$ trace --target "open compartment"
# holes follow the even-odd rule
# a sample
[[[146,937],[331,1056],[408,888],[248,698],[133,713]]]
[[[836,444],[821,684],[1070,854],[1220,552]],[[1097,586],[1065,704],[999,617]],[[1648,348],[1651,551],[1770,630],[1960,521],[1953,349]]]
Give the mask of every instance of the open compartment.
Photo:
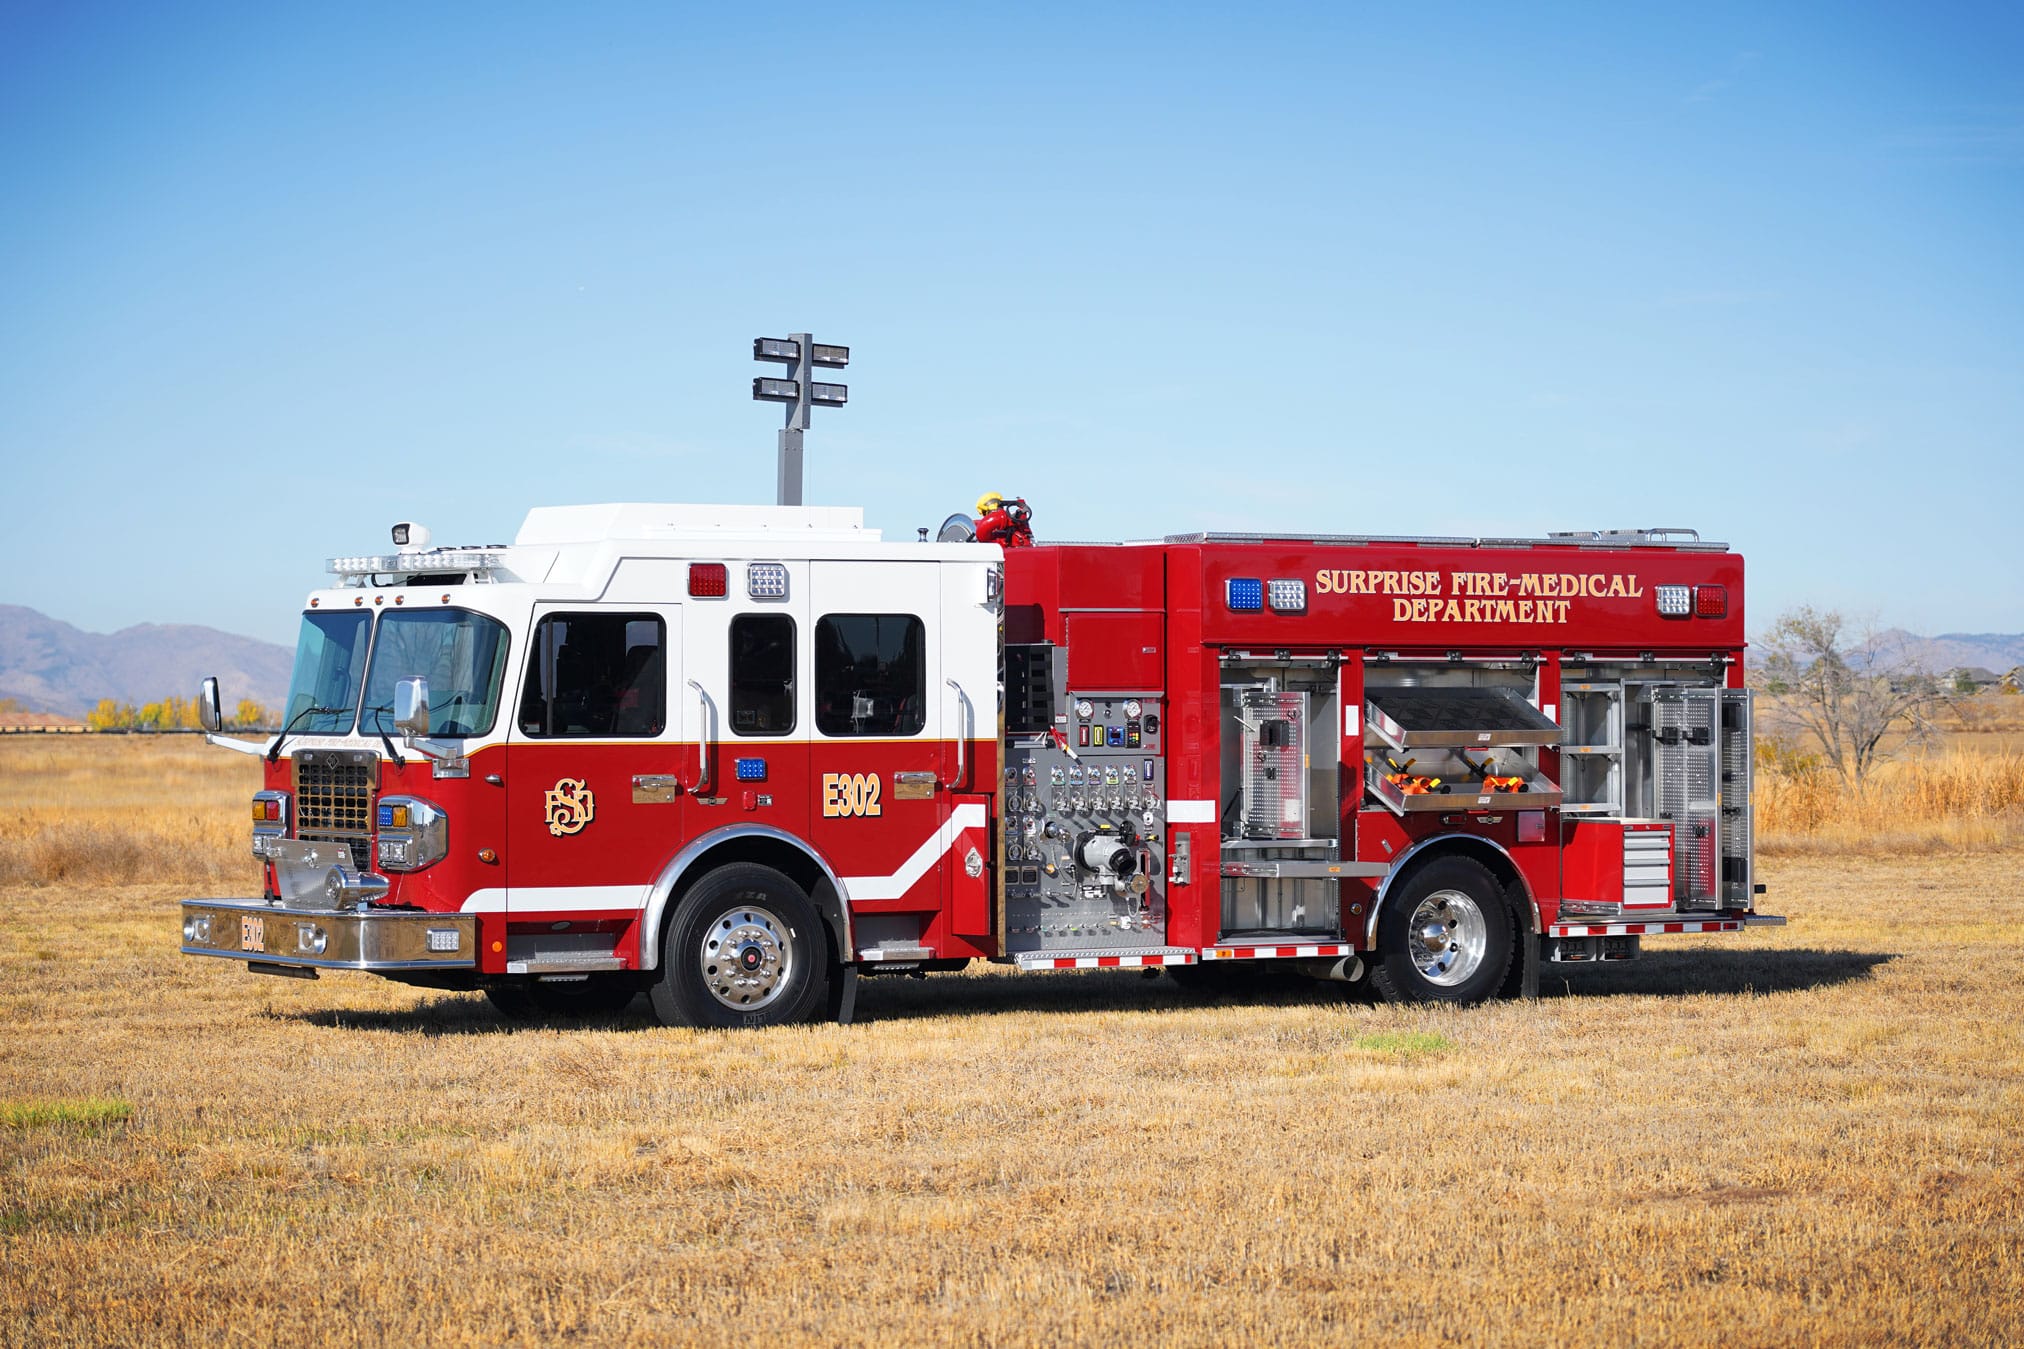
[[[1368,873],[1367,865],[1343,860],[1340,836],[1340,701],[1338,663],[1331,658],[1254,659],[1225,659],[1221,672],[1221,934],[1265,934],[1340,935],[1343,877]]]
[[[1366,710],[1367,743],[1366,786],[1371,796],[1396,813],[1545,808],[1562,800],[1561,788],[1539,769],[1537,749],[1561,743],[1561,728],[1534,706],[1518,688],[1498,684],[1417,683],[1368,688]]]

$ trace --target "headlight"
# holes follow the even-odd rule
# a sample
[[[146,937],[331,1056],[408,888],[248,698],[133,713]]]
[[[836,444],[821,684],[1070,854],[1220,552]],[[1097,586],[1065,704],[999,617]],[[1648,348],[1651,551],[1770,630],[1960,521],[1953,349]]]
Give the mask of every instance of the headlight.
[[[412,796],[388,796],[380,798],[377,808],[378,836],[375,855],[380,869],[395,872],[412,872],[422,870],[444,859],[448,851],[448,825],[446,813],[433,803]]]

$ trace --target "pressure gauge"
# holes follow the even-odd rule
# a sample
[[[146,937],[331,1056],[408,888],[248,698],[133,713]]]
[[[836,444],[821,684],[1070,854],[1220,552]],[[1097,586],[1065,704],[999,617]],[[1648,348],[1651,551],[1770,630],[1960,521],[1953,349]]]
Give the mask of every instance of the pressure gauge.
[[[1078,717],[1086,720],[1092,717],[1094,713],[1094,705],[1089,699],[1077,700],[1074,711]]]
[[[1129,719],[1136,719],[1140,717],[1143,709],[1140,701],[1136,699],[1127,699],[1123,705],[1124,714]]]

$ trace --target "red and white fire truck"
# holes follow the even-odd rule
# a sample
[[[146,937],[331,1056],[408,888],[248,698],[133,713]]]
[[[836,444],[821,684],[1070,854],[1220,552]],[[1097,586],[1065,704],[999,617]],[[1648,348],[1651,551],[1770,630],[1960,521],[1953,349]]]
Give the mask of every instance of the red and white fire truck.
[[[262,898],[184,902],[182,951],[283,975],[357,969],[432,988],[483,990],[508,1014],[613,1011],[643,990],[666,1023],[751,1026],[850,1015],[862,975],[950,970],[982,958],[1032,970],[1161,966],[1185,981],[1241,968],[1371,980],[1388,999],[1463,1002],[1534,992],[1541,963],[1631,959],[1646,935],[1737,932],[1760,922],[1752,871],[1750,694],[1743,686],[1743,559],[1687,530],[1604,531],[1500,539],[1202,533],[1115,544],[1033,544],[1026,505],[985,500],[985,541],[883,541],[852,508],[624,504],[534,509],[510,546],[435,547],[420,526],[396,526],[393,552],[331,560],[334,583],[308,595],[282,732],[261,745],[217,736],[215,680],[202,693],[213,738],[265,759],[251,827],[267,881]]]

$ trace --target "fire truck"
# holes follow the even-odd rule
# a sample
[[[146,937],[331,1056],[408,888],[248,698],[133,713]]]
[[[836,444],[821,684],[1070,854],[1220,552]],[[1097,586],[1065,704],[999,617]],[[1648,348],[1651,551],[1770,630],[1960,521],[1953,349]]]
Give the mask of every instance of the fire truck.
[[[182,903],[182,951],[290,977],[353,969],[428,988],[483,991],[508,1016],[613,1013],[644,991],[665,1024],[750,1027],[852,1015],[861,977],[956,970],[979,959],[1030,971],[1141,968],[1212,986],[1239,970],[1368,982],[1388,1000],[1460,1003],[1534,994],[1544,963],[1627,961],[1647,936],[1729,933],[1784,920],[1754,911],[1751,694],[1744,686],[1743,558],[1687,529],[1589,531],[1516,538],[1200,533],[1121,543],[1034,543],[1030,507],[992,497],[975,525],[889,542],[847,507],[616,504],[533,509],[510,546],[436,547],[420,525],[395,526],[392,551],[330,560],[330,584],[307,595],[281,732],[260,744],[219,735],[217,681],[199,696],[213,740],[261,757],[266,781],[250,807],[263,895]]]

